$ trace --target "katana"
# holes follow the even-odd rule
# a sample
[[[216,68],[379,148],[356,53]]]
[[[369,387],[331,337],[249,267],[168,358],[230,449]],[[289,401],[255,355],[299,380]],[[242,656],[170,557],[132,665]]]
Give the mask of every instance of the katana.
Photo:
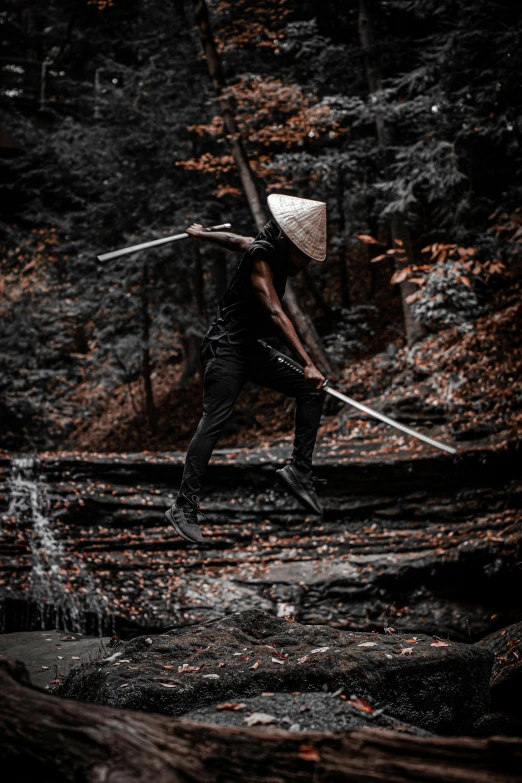
[[[456,454],[457,450],[453,447],[449,446],[412,429],[379,412],[374,410],[331,387],[327,379],[323,385],[324,391],[334,397],[370,416],[383,422],[413,437],[450,454]],[[278,352],[278,361],[291,367],[297,372],[304,376],[304,370],[297,362]]]
[[[153,247],[162,245],[187,238],[191,235],[185,232],[179,234],[166,237],[128,247],[97,256],[99,261],[104,261],[116,258],[128,254],[140,251]],[[226,224],[217,225],[206,228],[205,231],[211,232],[231,228],[231,223],[224,223]]]

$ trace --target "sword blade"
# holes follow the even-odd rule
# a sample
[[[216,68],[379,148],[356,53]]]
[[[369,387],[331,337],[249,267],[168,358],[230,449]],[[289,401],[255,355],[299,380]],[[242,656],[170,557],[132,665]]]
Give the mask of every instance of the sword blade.
[[[457,450],[455,448],[442,443],[410,428],[379,412],[353,399],[329,386],[327,380],[323,386],[324,391],[366,414],[383,422],[411,436],[450,454],[456,454]],[[270,349],[277,354],[278,361],[288,366],[301,375],[304,375],[303,367],[294,360],[282,354],[274,349]],[[259,340],[259,342],[267,347],[263,341]]]
[[[335,397],[370,416],[379,420],[413,437],[429,444],[450,454],[457,454],[457,449],[442,443],[410,428],[381,413],[376,411],[361,403],[334,389],[325,384],[324,388],[325,392]]]

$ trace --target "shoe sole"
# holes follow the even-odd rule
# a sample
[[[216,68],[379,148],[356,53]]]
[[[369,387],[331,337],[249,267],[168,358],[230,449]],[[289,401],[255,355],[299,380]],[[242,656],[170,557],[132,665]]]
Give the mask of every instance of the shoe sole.
[[[323,510],[319,511],[306,501],[301,495],[297,484],[288,473],[283,472],[284,468],[276,471],[278,477],[292,493],[296,499],[300,502],[302,506],[312,513],[318,516],[323,516]]]
[[[186,540],[197,545],[205,542],[200,542],[193,539],[188,536],[182,531],[174,520],[170,516],[170,510],[167,510],[164,515],[168,522],[174,529],[176,533]]]

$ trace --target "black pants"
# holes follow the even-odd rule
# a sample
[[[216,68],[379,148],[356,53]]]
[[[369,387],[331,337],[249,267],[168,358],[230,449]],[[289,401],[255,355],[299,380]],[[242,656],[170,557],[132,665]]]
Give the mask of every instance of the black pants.
[[[204,340],[201,351],[201,356],[204,369],[204,385],[203,414],[195,434],[188,448],[182,481],[179,492],[190,496],[199,494],[203,477],[217,441],[241,391],[248,381],[273,389],[296,399],[295,433],[292,462],[300,471],[309,472],[312,467],[312,457],[325,396],[325,392],[313,390],[303,377],[277,359],[278,352],[272,347],[257,341],[247,348],[237,349],[220,341],[216,346]]]

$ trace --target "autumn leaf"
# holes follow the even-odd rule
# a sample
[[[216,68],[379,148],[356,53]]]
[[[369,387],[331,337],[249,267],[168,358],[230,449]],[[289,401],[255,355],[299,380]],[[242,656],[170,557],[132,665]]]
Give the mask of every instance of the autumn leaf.
[[[457,281],[462,283],[468,287],[470,290],[471,288],[471,284],[469,278],[466,276],[460,275],[456,275],[456,277]]]
[[[252,669],[257,669],[262,661],[261,659],[258,659],[253,665],[248,668]]]
[[[359,240],[366,244],[379,244],[371,235],[365,234],[360,234],[356,236]]]
[[[224,703],[216,705],[216,711],[226,710],[237,711],[242,710],[246,708],[246,703]]]
[[[409,304],[411,304],[421,298],[423,292],[420,290],[418,290],[405,298],[405,302]]]
[[[387,255],[385,254],[381,254],[371,259],[371,263],[373,263],[387,258]]]
[[[310,745],[301,745],[299,748],[299,757],[303,760],[312,762],[316,762],[320,760],[319,754],[317,750],[314,746]]]
[[[349,699],[345,699],[347,703],[360,710],[366,712],[370,714],[373,713],[373,708],[368,700],[361,698],[353,698]]]
[[[408,647],[410,648],[402,648],[400,652],[401,652],[402,655],[409,655],[413,654],[414,651],[412,647]]]
[[[432,642],[430,646],[437,647],[449,647],[448,642],[442,640],[436,639],[436,640]]]
[[[410,267],[406,267],[400,270],[399,270],[394,273],[390,281],[391,284],[397,284],[402,282],[407,279],[408,275],[412,271]]]
[[[265,713],[259,712],[255,712],[250,715],[243,720],[249,727],[255,725],[266,725],[279,722],[277,717]]]
[[[377,642],[373,642],[369,641],[370,642],[364,642],[357,645],[359,647],[368,647],[377,646]]]

